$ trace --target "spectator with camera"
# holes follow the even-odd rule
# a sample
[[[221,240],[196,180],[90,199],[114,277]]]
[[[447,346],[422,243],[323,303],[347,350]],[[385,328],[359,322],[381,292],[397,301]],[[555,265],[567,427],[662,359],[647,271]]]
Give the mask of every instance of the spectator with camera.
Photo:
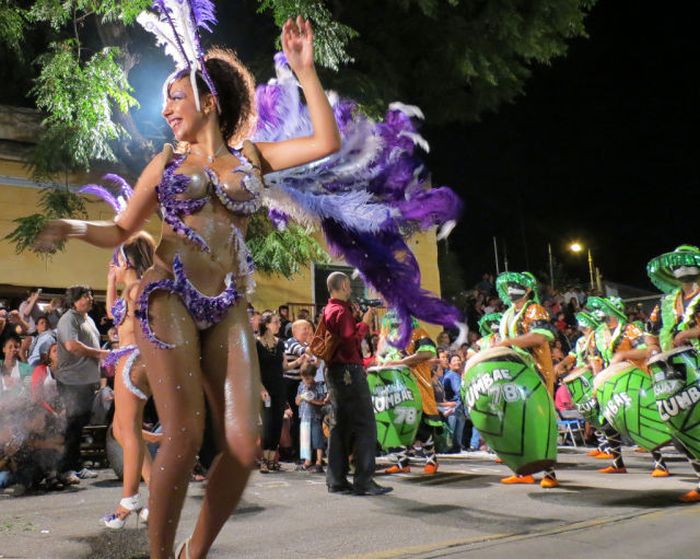
[[[100,348],[100,336],[96,324],[88,314],[93,305],[93,294],[91,288],[81,285],[69,287],[66,293],[66,301],[71,307],[59,320],[57,331],[58,351],[58,366],[55,372],[59,394],[66,412],[65,451],[60,467],[62,481],[69,484],[79,483],[82,478],[96,477],[95,473],[81,466],[80,455],[80,443],[83,428],[89,423],[95,395],[100,388],[100,360],[107,356],[109,352]]]
[[[328,451],[327,485],[330,493],[347,493],[352,492],[356,495],[383,495],[392,489],[380,486],[373,479],[375,468],[376,428],[375,417],[365,370],[362,365],[361,342],[368,332],[374,316],[374,309],[370,307],[365,312],[361,322],[356,322],[349,300],[351,295],[350,277],[341,272],[333,272],[326,278],[330,298],[324,309],[317,335],[324,331],[325,349],[322,353],[327,357],[327,378],[332,408],[332,417]],[[355,464],[354,485],[350,484],[347,478],[351,453]]]

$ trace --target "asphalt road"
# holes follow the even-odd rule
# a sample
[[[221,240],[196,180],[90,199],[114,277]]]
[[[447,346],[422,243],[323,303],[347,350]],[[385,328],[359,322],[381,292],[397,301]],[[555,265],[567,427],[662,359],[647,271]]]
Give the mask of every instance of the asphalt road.
[[[559,453],[561,488],[545,490],[536,485],[503,486],[498,480],[509,472],[483,453],[443,460],[438,475],[426,478],[418,466],[412,473],[379,480],[395,488],[391,494],[380,497],[362,497],[328,494],[322,475],[289,471],[263,476],[255,472],[240,507],[223,530],[209,558],[319,558],[366,559],[475,557],[480,559],[602,558],[624,557],[689,559],[700,557],[700,505],[680,505],[676,498],[695,484],[690,467],[679,456],[669,453],[672,478],[650,478],[651,455],[627,452],[628,475],[602,475],[595,471],[604,464],[568,449]],[[141,559],[147,557],[146,533],[143,527],[113,531],[99,527],[99,518],[113,508],[120,495],[120,486],[109,471],[101,470],[100,477],[63,492],[16,497],[0,497],[0,558],[40,558]],[[193,526],[205,487],[194,482],[190,488],[178,536],[185,537]]]

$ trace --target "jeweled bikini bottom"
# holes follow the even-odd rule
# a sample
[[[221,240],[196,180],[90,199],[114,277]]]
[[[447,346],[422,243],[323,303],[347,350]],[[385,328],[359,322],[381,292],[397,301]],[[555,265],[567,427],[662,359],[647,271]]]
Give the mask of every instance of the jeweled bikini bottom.
[[[160,340],[152,330],[149,321],[149,298],[155,291],[162,290],[179,295],[194,321],[198,329],[203,330],[221,321],[230,309],[241,297],[234,284],[232,272],[226,275],[225,282],[226,288],[217,296],[208,296],[202,293],[193,285],[187,277],[179,253],[173,258],[173,279],[164,279],[149,283],[142,292],[137,303],[136,316],[146,337],[160,349],[171,349],[176,346]]]

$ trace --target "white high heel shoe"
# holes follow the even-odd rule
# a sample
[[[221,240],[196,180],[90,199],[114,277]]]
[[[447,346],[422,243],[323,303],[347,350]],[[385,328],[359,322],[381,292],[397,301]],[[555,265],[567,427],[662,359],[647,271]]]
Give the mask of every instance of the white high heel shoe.
[[[148,524],[149,515],[149,511],[148,507],[143,507],[140,512],[139,514],[139,518],[144,524]]]
[[[143,513],[143,507],[140,502],[140,495],[137,494],[130,497],[122,498],[119,503],[119,506],[128,511],[126,515],[122,517],[117,513],[112,513],[102,518],[101,520],[106,527],[112,529],[123,529],[127,520],[132,512],[136,512],[135,518],[137,527],[138,527],[139,513]]]
[[[184,550],[186,555],[181,559],[190,559],[189,546],[190,541],[191,537],[189,537],[180,543],[176,549],[175,554],[175,559],[180,559],[181,552]]]

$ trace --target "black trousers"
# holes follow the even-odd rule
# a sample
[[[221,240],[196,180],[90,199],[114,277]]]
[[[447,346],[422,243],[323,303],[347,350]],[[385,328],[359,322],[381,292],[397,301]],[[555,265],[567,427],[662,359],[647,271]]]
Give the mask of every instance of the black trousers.
[[[69,385],[57,382],[58,392],[66,412],[66,425],[65,432],[64,453],[58,468],[59,472],[66,472],[72,470],[77,471],[81,469],[80,448],[83,428],[90,423],[92,406],[96,391],[99,387],[98,383],[91,384]]]
[[[262,435],[262,449],[275,451],[278,449],[283,425],[283,419],[286,406],[286,394],[283,388],[273,391],[268,390],[271,400],[270,407],[262,407],[262,420],[263,424]]]
[[[336,364],[329,367],[327,371],[327,379],[332,407],[328,453],[327,484],[332,487],[342,486],[347,482],[348,466],[348,458],[351,453],[355,464],[354,484],[356,488],[362,489],[368,487],[373,477],[375,469],[376,425],[370,393],[364,369],[359,365]]]
[[[296,379],[284,378],[286,392],[287,402],[291,409],[292,409],[293,415],[291,422],[291,434],[293,454],[294,457],[298,457],[300,448],[300,423],[299,410],[295,400],[301,380]]]

